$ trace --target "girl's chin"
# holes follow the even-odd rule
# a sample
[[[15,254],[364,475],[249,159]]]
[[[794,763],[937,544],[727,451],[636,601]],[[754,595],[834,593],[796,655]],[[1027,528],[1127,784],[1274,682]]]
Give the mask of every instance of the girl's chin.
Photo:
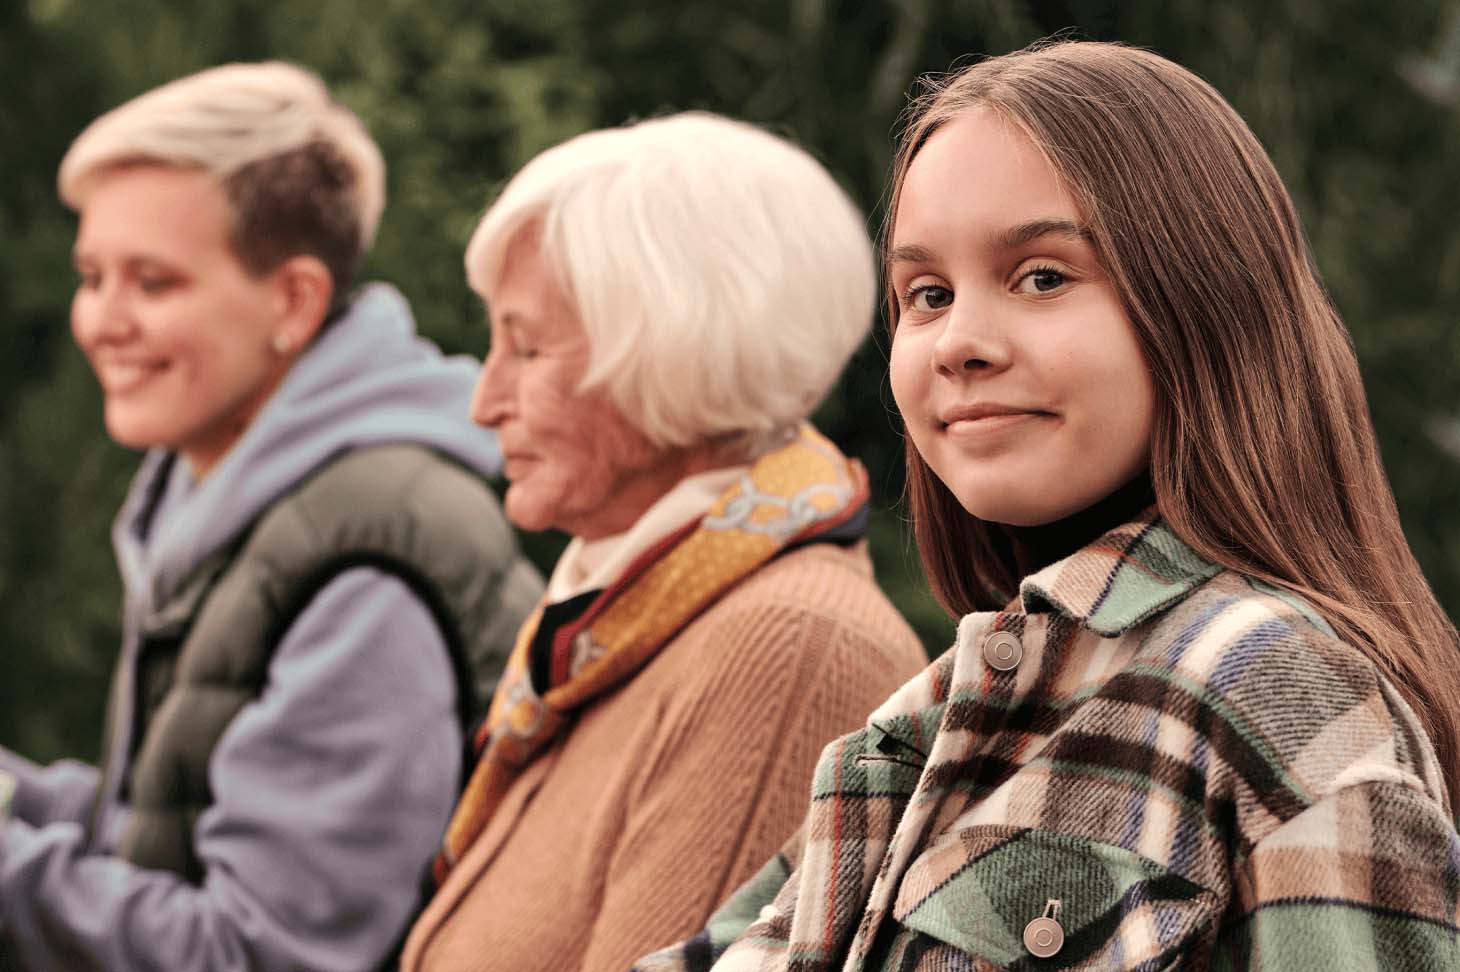
[[[1000,496],[994,497],[983,495],[957,497],[960,503],[969,514],[978,520],[1013,527],[1035,527],[1052,523],[1078,512],[1088,504],[1030,504],[1011,502],[1009,493],[1016,492],[1012,489]]]

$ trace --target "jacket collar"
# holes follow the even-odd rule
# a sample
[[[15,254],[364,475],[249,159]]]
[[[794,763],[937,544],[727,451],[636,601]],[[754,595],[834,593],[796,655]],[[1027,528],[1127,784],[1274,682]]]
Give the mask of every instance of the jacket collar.
[[[1117,637],[1172,605],[1223,569],[1201,558],[1178,538],[1153,507],[1136,519],[1110,531],[1068,557],[1029,576],[1021,583],[1019,596],[1005,611],[1029,614],[1057,612],[1103,637]],[[903,686],[869,716],[866,739],[859,743],[888,761],[922,765],[939,730],[953,681],[957,652],[952,649],[936,658],[923,673]],[[960,642],[963,628],[974,615],[960,621]]]
[[[1025,614],[1055,611],[1102,636],[1118,637],[1184,597],[1223,569],[1205,560],[1183,542],[1152,507],[1137,519],[1112,530],[1070,556],[1028,576],[1020,584],[1019,605]]]

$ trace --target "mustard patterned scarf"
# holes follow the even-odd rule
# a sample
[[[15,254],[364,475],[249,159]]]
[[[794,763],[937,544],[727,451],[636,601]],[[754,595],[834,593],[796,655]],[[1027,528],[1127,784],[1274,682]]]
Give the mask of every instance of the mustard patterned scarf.
[[[521,771],[566,728],[575,711],[634,676],[670,639],[725,592],[787,548],[819,541],[848,542],[863,536],[868,512],[868,479],[861,464],[847,458],[814,428],[803,422],[789,442],[759,457],[739,481],[719,497],[703,517],[674,532],[634,561],[611,586],[555,604],[541,604],[523,625],[503,674],[486,721],[474,740],[477,762],[449,824],[433,872],[438,887],[482,831]]]

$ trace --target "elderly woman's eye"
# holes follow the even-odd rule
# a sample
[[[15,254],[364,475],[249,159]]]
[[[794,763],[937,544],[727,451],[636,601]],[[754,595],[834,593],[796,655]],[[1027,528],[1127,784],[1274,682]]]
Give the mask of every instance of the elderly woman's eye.
[[[910,289],[905,298],[907,303],[914,309],[921,312],[932,312],[947,308],[953,302],[953,294],[951,290],[937,285],[920,285]]]

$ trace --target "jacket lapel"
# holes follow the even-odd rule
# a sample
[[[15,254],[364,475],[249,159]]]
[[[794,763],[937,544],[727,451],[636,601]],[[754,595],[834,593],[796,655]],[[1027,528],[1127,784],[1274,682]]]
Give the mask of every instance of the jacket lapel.
[[[930,739],[913,791],[907,799],[867,899],[860,925],[847,953],[846,970],[878,968],[886,941],[887,918],[893,911],[905,873],[930,842],[982,794],[976,782],[999,770],[990,759],[993,744],[1001,738],[1008,715],[1016,709],[1011,702],[1028,690],[1033,666],[1014,672],[994,672],[984,663],[980,648],[985,631],[961,624],[957,645],[929,669],[937,683],[932,692],[937,703],[903,715],[878,712],[873,721],[893,729],[899,748],[910,747],[920,739]],[[1007,631],[1017,636],[1025,634],[1025,618],[1020,614],[983,615],[987,631]]]

